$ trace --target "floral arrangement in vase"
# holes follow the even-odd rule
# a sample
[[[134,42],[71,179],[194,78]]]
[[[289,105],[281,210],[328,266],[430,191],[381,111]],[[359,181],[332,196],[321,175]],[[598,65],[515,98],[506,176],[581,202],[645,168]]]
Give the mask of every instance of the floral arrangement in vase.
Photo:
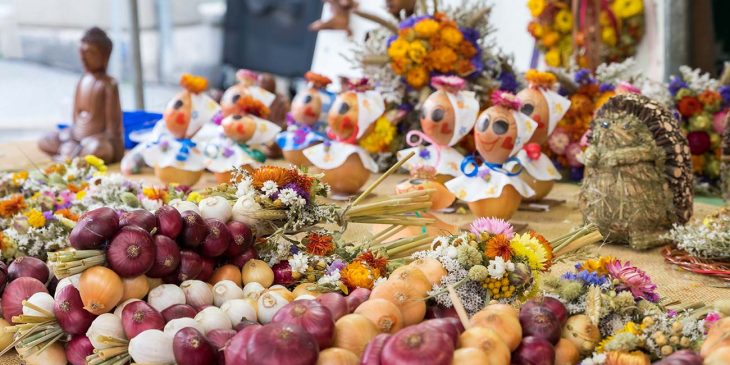
[[[529,0],[527,5],[533,18],[528,25],[528,32],[535,38],[537,47],[544,54],[546,65],[553,67],[564,67],[570,65],[574,52],[573,46],[583,47],[586,43],[584,29],[589,26],[584,18],[575,19],[571,1],[565,0]],[[644,0],[609,0],[601,3],[599,16],[600,34],[600,61],[605,62],[619,62],[635,54],[644,33]],[[587,67],[587,59],[583,56],[579,56],[576,63],[581,67]],[[581,6],[591,6],[584,2]],[[579,37],[574,39],[575,33]],[[578,31],[574,32],[577,27]]]

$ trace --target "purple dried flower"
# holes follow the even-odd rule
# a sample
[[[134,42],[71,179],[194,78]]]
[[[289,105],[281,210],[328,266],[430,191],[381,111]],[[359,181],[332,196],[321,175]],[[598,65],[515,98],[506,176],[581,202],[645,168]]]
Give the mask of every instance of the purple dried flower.
[[[519,86],[518,82],[513,72],[506,72],[504,71],[499,74],[498,79],[500,82],[500,90],[508,91],[515,94]]]
[[[496,218],[486,218],[482,217],[474,220],[470,226],[470,231],[475,234],[478,235],[484,232],[494,235],[500,234],[505,236],[509,241],[513,238],[515,233],[513,227],[509,223],[504,220]]]
[[[294,191],[295,193],[308,202],[310,197],[310,196],[309,192],[304,190],[303,188],[298,185],[294,183],[288,183],[290,184],[286,184],[283,188],[278,191],[280,191],[284,189],[290,189]]]
[[[609,83],[602,83],[599,88],[599,91],[602,93],[615,90],[615,86]]]
[[[227,158],[231,157],[234,153],[233,149],[232,149],[229,147],[224,147],[223,151],[222,153],[223,157]]]
[[[591,73],[590,70],[586,69],[580,69],[575,73],[574,78],[575,82],[582,85],[591,84],[596,82],[596,80],[591,77]]]
[[[346,266],[345,262],[339,259],[335,259],[333,262],[326,267],[325,272],[326,275],[330,275],[334,272],[336,271],[340,271],[342,269]]]
[[[618,282],[615,287],[619,290],[629,290],[635,298],[642,298],[655,303],[659,301],[659,296],[656,292],[656,285],[652,282],[650,277],[643,271],[627,262],[623,265],[620,260],[615,260],[607,265],[607,269],[611,277]]]
[[[672,76],[670,82],[668,86],[669,92],[673,95],[671,96],[676,96],[676,95],[680,89],[684,88],[688,88],[688,85],[680,78],[676,76]]]

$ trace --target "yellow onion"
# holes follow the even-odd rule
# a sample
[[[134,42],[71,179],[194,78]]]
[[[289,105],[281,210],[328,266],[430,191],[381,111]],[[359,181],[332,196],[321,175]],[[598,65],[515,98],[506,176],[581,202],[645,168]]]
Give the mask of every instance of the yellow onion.
[[[572,342],[581,354],[586,355],[591,354],[601,338],[600,332],[598,328],[591,320],[588,316],[580,314],[569,317],[563,328],[562,337]]]
[[[360,362],[358,356],[352,352],[348,350],[339,348],[329,348],[319,353],[319,356],[316,365],[358,365]]]
[[[4,349],[8,347],[13,341],[13,332],[8,332],[4,330],[7,326],[8,327],[12,325],[7,321],[1,318],[0,319],[0,349]]]
[[[312,283],[301,283],[294,288],[292,292],[295,298],[297,298],[303,295],[310,295],[316,298],[322,294],[322,292],[316,291],[316,285]]]
[[[363,353],[367,345],[378,333],[378,331],[374,324],[365,316],[358,314],[349,314],[342,317],[335,322],[335,327],[333,339],[333,347],[342,348],[351,351],[359,358]]]
[[[146,277],[146,279],[148,283],[149,290],[151,290],[163,284],[163,280],[160,278],[154,278]]]
[[[401,267],[392,272],[388,279],[390,281],[403,281],[414,287],[425,296],[427,296],[427,292],[431,290],[432,286],[430,282],[422,271],[416,267],[406,266],[401,266]]]
[[[606,355],[605,365],[650,365],[651,363],[649,356],[639,351],[635,351],[630,353],[624,352],[614,351],[610,351]]]
[[[397,306],[387,300],[377,298],[365,301],[353,312],[356,314],[360,314],[368,318],[376,327],[380,333],[394,333],[401,329],[404,325],[403,316]]]
[[[267,289],[274,282],[274,274],[272,269],[263,261],[255,259],[251,259],[243,266],[242,273],[242,280],[244,285],[253,282],[257,282]]]
[[[240,270],[234,265],[230,264],[226,264],[216,269],[208,282],[212,285],[214,285],[218,282],[224,280],[229,280],[233,282],[240,287],[242,286],[242,276]]]
[[[555,347],[555,365],[576,365],[580,360],[580,355],[578,349],[573,342],[564,338],[561,338]]]
[[[26,365],[67,365],[67,360],[65,350],[59,341],[54,343],[42,351],[33,354],[29,356],[23,356],[21,348],[18,351]]]
[[[399,281],[388,281],[375,287],[371,293],[369,299],[385,299],[396,305],[402,314],[406,326],[413,325],[419,323],[424,319],[426,311],[426,306],[425,295],[414,286],[410,286],[407,282]]]
[[[470,327],[482,327],[494,330],[500,337],[512,352],[519,346],[522,339],[522,328],[518,319],[500,314],[480,311],[473,316],[470,321]]]
[[[704,365],[725,365],[730,364],[730,346],[724,346],[714,349],[704,360]]]
[[[420,258],[407,265],[409,266],[417,268],[426,276],[431,285],[439,284],[441,280],[447,273],[441,262],[436,259],[432,258]]]
[[[705,340],[701,348],[700,354],[704,357],[708,357],[717,349],[730,346],[730,324],[730,317],[726,317],[714,323],[709,329]]]
[[[135,276],[137,277],[127,278],[123,278],[123,294],[122,298],[119,302],[123,302],[129,299],[141,299],[145,297],[148,293],[150,289],[149,283],[145,275]]]
[[[519,311],[514,307],[508,304],[498,303],[493,304],[489,304],[480,312],[491,313],[509,315],[514,317],[515,319],[519,319]]]
[[[114,272],[110,269],[100,266],[94,266],[84,271],[81,276],[79,282],[79,291],[86,310],[93,314],[99,315],[111,311],[122,299],[124,287],[121,278]]]
[[[281,285],[271,285],[273,286],[269,287],[268,291],[271,291],[276,292],[280,294],[289,302],[294,301],[295,297],[294,294],[285,287]]]
[[[509,364],[511,359],[510,350],[499,335],[492,329],[481,327],[471,327],[462,333],[459,337],[459,348],[473,348],[481,350],[488,359],[488,364]]]
[[[476,348],[467,347],[458,349],[454,353],[451,365],[474,365],[497,364],[502,364],[490,362],[490,359],[484,351],[480,349]]]

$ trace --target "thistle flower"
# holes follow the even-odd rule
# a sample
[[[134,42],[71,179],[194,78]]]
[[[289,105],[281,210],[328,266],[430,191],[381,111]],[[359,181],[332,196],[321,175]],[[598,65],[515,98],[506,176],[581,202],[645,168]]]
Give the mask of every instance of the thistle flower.
[[[501,219],[495,218],[479,218],[474,220],[470,226],[470,231],[476,235],[479,236],[482,232],[486,232],[492,235],[496,235],[501,234],[505,236],[510,241],[514,236],[514,230],[512,226],[507,222]]]
[[[469,267],[483,263],[482,262],[482,258],[480,252],[476,248],[469,245],[460,245],[457,249],[457,260],[462,266]]]
[[[627,262],[623,265],[619,260],[615,260],[607,265],[607,269],[611,277],[617,282],[616,286],[618,290],[627,290],[631,292],[635,298],[642,298],[654,303],[659,302],[659,296],[656,292],[656,285],[652,282],[650,277],[643,271]]]

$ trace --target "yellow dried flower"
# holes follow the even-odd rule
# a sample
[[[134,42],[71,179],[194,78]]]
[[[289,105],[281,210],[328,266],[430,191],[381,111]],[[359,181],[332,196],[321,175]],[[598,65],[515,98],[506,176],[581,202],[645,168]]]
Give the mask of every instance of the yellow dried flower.
[[[44,217],[43,213],[35,209],[33,209],[28,212],[24,214],[28,219],[28,224],[32,227],[36,228],[40,228],[44,226],[46,222],[45,215]]]
[[[99,158],[93,155],[87,155],[83,158],[87,163],[95,168],[100,172],[105,172],[107,171],[107,167],[102,159]]]
[[[415,24],[413,28],[419,37],[428,38],[434,35],[439,29],[439,23],[433,19],[427,18],[422,20]]]

